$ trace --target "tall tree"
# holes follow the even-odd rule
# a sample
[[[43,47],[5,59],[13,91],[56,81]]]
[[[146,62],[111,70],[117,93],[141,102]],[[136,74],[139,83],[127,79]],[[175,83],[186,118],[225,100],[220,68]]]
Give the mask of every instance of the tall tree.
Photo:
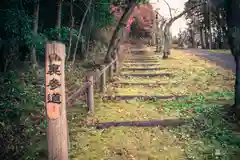
[[[225,0],[226,9],[227,13],[227,19],[228,33],[229,43],[231,50],[232,54],[234,57],[236,65],[236,70],[235,89],[235,99],[234,104],[232,109],[237,116],[238,119],[240,119],[240,22],[238,19],[240,16],[240,1],[238,0]]]
[[[157,36],[157,40],[158,38],[157,43],[156,52],[162,52],[163,44],[164,40],[163,37],[164,39],[163,33],[163,29],[165,24],[167,20],[164,18],[160,21],[160,25],[158,29]]]
[[[73,10],[73,6],[74,0],[71,0],[70,7],[70,22],[69,26],[70,24],[69,39],[69,43],[67,55],[67,59],[65,60],[69,60],[71,52],[72,42],[72,33],[74,25],[74,21]]]
[[[60,40],[61,39],[60,28],[61,28],[61,22],[62,16],[61,18],[62,10],[62,0],[57,0],[57,15],[56,28],[58,28],[59,30],[57,33],[59,33],[57,35],[57,39]]]
[[[166,24],[164,30],[164,44],[163,59],[169,58],[168,57],[169,54],[170,56],[170,47],[171,49],[170,44],[171,46],[170,39],[171,41],[170,37],[171,38],[170,32],[170,28],[174,22],[188,12],[199,6],[200,6],[206,3],[206,1],[203,2],[199,3],[198,3],[189,8],[186,9],[180,13],[176,16],[170,19]]]
[[[34,4],[34,15],[33,28],[33,32],[34,36],[36,36],[38,32],[38,28],[39,12],[39,1],[36,1]],[[36,70],[38,65],[36,51],[36,46],[34,45],[33,47],[32,45],[31,58],[33,69],[34,70]]]
[[[82,31],[85,20],[92,4],[92,0],[90,0],[88,4],[87,8],[84,13],[83,17],[81,21],[81,24],[80,24],[78,33],[77,42],[76,42],[74,51],[73,56],[72,65],[75,63],[76,55],[78,47],[79,41],[80,41],[80,37],[82,37]]]
[[[134,9],[137,5],[137,0],[130,0],[127,2],[127,6],[123,14],[120,19],[116,28],[114,31],[111,39],[110,42],[105,58],[105,62],[108,63],[111,61],[113,52],[116,47],[120,41],[118,40],[119,38],[121,39],[121,35],[123,30],[123,27],[125,27],[128,20],[132,13]]]

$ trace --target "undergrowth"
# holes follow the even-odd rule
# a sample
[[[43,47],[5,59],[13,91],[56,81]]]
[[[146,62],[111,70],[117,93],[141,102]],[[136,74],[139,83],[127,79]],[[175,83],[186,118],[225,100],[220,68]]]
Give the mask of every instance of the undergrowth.
[[[1,143],[0,152],[0,159],[9,160],[43,160],[47,159],[47,140],[46,133],[47,123],[45,115],[44,100],[43,95],[38,87],[38,80],[34,79],[35,74],[29,70],[24,73],[24,80],[22,80],[18,73],[12,71],[0,76],[0,88],[1,92],[0,97],[0,145]],[[66,86],[67,88],[77,84],[79,88],[82,84],[83,76],[84,72],[89,69],[83,67],[82,63],[78,63],[78,64],[74,66],[74,70],[68,71],[66,73]]]
[[[32,83],[32,77],[30,73],[26,73],[25,82],[21,81],[17,73],[13,72],[9,72],[4,75],[1,75],[0,82],[2,84],[0,90],[1,90],[0,99],[0,140],[1,146],[0,155],[0,159],[10,160],[27,159],[26,153],[31,151],[32,144],[36,141],[38,141],[42,134],[42,130],[44,129],[44,125],[41,125],[40,122],[43,118],[43,104],[40,94]],[[40,156],[38,150],[34,154]],[[31,137],[35,134],[34,138]]]
[[[111,96],[120,95],[146,95],[151,96],[160,95],[174,95],[177,93],[184,93],[185,97],[178,100],[166,101],[140,101],[136,99],[130,100],[106,100],[96,99],[95,104],[95,118],[88,117],[81,111],[79,115],[74,116],[75,121],[70,124],[71,132],[72,146],[70,155],[72,159],[110,159],[114,160],[119,159],[124,160],[147,159],[158,160],[158,159],[169,160],[235,160],[239,155],[240,148],[238,126],[229,122],[224,119],[225,112],[233,102],[233,86],[234,78],[232,72],[223,69],[198,57],[187,54],[180,51],[174,50],[170,59],[164,60],[160,60],[156,66],[168,69],[160,71],[174,75],[170,78],[162,77],[134,78],[130,76],[129,78],[118,76],[114,78],[117,82],[146,83],[165,82],[170,84],[156,87],[136,85],[123,86],[118,84],[109,85],[106,94]],[[121,126],[97,130],[93,127],[88,127],[94,124],[103,123],[123,122],[127,123],[148,121],[150,124],[154,120],[158,120],[162,122],[169,120],[175,123],[182,119],[186,122],[177,127],[170,124],[161,125],[158,127],[139,127],[131,126],[125,127]],[[136,67],[123,64],[126,68]],[[126,73],[134,73],[134,71],[123,71]],[[146,71],[135,71],[146,74]],[[143,68],[147,66],[140,66]]]
[[[228,107],[232,104],[233,94],[232,92],[215,92],[213,93],[203,94],[199,94],[188,98],[177,101],[168,102],[164,104],[164,108],[166,112],[177,111],[181,117],[186,117],[190,118],[186,124],[179,127],[170,129],[171,133],[175,134],[179,139],[185,142],[185,152],[187,159],[202,160],[210,159],[213,160],[235,160],[240,154],[240,133],[239,126],[236,126],[236,124],[232,124],[225,119],[226,112],[229,108]]]

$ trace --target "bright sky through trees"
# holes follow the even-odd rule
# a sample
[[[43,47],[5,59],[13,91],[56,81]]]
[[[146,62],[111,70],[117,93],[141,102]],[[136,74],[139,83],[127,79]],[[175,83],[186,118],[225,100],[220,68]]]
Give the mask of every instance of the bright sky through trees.
[[[155,9],[160,9],[159,12],[162,16],[166,17],[170,18],[169,9],[168,7],[164,1],[165,0],[150,0],[150,2],[154,8]],[[184,3],[188,0],[166,0],[170,6],[172,8],[176,10],[172,10],[173,17],[179,13],[184,10]],[[179,30],[180,29],[184,29],[186,26],[186,22],[184,16],[174,22],[171,28],[173,36],[178,34]]]

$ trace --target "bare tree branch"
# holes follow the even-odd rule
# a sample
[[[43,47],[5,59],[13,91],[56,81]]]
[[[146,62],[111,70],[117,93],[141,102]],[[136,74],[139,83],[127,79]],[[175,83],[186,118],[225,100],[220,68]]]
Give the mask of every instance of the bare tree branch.
[[[74,64],[77,50],[78,49],[78,45],[80,38],[82,35],[82,30],[84,23],[86,17],[88,12],[89,11],[92,4],[92,0],[90,0],[87,8],[85,12],[79,28],[77,40],[74,51],[73,55],[72,66]]]
[[[171,20],[173,18],[172,13],[172,9],[169,4],[166,0],[163,0],[168,7]]]

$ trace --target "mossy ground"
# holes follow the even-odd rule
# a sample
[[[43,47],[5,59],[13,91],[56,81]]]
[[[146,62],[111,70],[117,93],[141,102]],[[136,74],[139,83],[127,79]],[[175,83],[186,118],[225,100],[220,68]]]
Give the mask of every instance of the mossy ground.
[[[231,51],[226,49],[213,49],[211,50],[207,50],[210,52],[218,53],[231,54]]]
[[[71,158],[74,160],[159,160],[176,160],[195,159],[199,160],[212,159],[232,160],[239,155],[240,145],[240,138],[238,132],[233,130],[234,126],[225,121],[222,117],[224,113],[223,110],[224,106],[232,104],[233,95],[232,91],[234,82],[233,72],[220,68],[213,64],[199,58],[177,50],[173,50],[170,58],[166,60],[159,59],[159,66],[168,69],[151,73],[171,73],[173,77],[135,78],[125,78],[117,76],[114,79],[119,82],[148,83],[157,82],[165,82],[169,84],[158,87],[136,86],[124,86],[109,85],[106,94],[113,95],[187,95],[188,97],[180,100],[164,101],[140,101],[136,100],[124,101],[103,101],[97,98],[95,102],[96,109],[94,118],[90,117],[86,117],[86,113],[81,111],[81,109],[76,109],[74,116],[71,116],[70,130],[71,140]],[[120,127],[98,130],[87,126],[86,124],[89,119],[95,119],[94,121],[104,122],[125,121],[136,121],[157,120],[172,119],[177,120],[181,118],[188,119],[186,124],[178,127],[169,126],[165,127]],[[150,50],[146,53],[150,56],[154,56],[153,52]],[[124,71],[121,73],[133,73],[133,71]],[[136,71],[140,73],[146,74],[146,71]],[[80,108],[82,106],[74,106]]]

